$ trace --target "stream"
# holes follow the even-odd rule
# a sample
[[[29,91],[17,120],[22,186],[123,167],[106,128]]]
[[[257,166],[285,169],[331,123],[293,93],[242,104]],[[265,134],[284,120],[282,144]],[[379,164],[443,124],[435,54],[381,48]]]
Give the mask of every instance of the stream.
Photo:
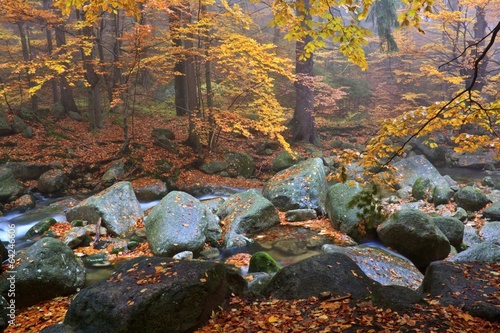
[[[327,238],[320,236],[314,231],[299,227],[285,226],[277,226],[253,236],[255,243],[242,248],[222,250],[217,260],[224,260],[238,253],[245,253],[252,254],[258,251],[266,251],[283,266],[289,265],[321,252],[321,246],[332,242]],[[0,217],[0,239],[4,242],[9,239],[9,225],[15,225],[16,245],[17,251],[35,242],[24,238],[27,231],[34,225],[45,218],[51,217],[59,222],[67,220],[64,211],[67,206],[56,203],[66,200],[75,200],[75,198],[67,198],[47,199],[37,194],[36,208],[26,212],[12,211]],[[441,174],[448,175],[460,183],[467,183],[481,181],[485,176],[490,175],[496,182],[500,182],[500,174],[487,174],[483,171],[477,170],[451,169],[439,169]],[[87,285],[95,283],[108,277],[117,267],[110,266],[106,267],[93,267],[87,265]],[[157,204],[160,200],[141,203],[141,207],[145,211]],[[382,244],[376,241],[372,241],[361,245],[386,249]],[[208,194],[199,196],[198,199],[203,200],[224,196]],[[247,267],[243,267],[241,272],[245,275]],[[83,197],[77,197],[78,202]]]

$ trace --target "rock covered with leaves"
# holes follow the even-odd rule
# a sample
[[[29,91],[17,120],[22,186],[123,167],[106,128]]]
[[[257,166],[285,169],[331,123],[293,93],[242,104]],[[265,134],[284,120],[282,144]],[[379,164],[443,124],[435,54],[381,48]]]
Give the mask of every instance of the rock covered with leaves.
[[[325,210],[325,202],[327,187],[325,171],[321,158],[310,158],[275,174],[264,186],[262,194],[273,203],[275,207],[281,211],[286,211],[296,209],[315,209],[319,214],[323,214]]]
[[[35,304],[39,302],[59,296],[71,295],[84,286],[86,272],[82,262],[66,244],[54,238],[46,237],[41,239],[25,250],[23,250],[19,253],[20,265],[16,268],[15,281],[15,303],[18,308]],[[8,278],[11,274],[5,274],[1,276],[0,285],[0,290],[3,296],[7,298],[10,285]]]
[[[103,332],[126,333],[146,332],[150,333],[161,332],[178,333],[191,331],[208,321],[213,311],[224,305],[232,293],[239,293],[245,288],[246,282],[240,275],[224,264],[203,261],[173,260],[169,258],[153,257],[140,257],[128,261],[107,279],[84,289],[76,296],[67,312],[64,322],[78,332]]]
[[[93,224],[98,223],[99,219],[102,219],[102,225],[106,227],[109,232],[114,235],[125,236],[133,227],[138,219],[143,217],[144,213],[134,193],[133,188],[130,182],[122,181],[115,184],[103,191],[86,199],[76,206],[66,212],[66,217],[68,221],[79,220],[85,220]]]

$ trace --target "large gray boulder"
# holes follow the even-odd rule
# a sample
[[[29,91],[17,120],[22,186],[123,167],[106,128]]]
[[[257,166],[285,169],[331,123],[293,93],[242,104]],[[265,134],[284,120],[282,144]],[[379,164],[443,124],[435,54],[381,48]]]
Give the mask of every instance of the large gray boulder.
[[[212,313],[225,304],[232,293],[240,293],[247,284],[239,274],[220,263],[182,260],[176,261],[169,258],[153,257],[142,257],[128,261],[107,279],[82,290],[72,302],[66,314],[64,323],[80,333],[106,332],[121,333],[135,333],[139,332],[156,333],[176,333],[191,332],[209,320]]]
[[[380,239],[384,244],[400,253],[412,261],[418,269],[423,269],[433,261],[445,259],[450,252],[450,244],[447,238],[441,231],[432,221],[428,215],[416,209],[407,209],[396,212],[388,220],[377,227],[377,233]]]
[[[148,215],[145,220],[146,234],[151,250],[155,255],[162,256],[172,256],[183,251],[191,251],[196,254],[202,250],[206,240],[206,235],[208,224],[207,214],[210,213],[201,203],[199,200],[187,193],[178,191],[172,191],[165,196],[158,204],[154,206]]]
[[[422,286],[422,292],[426,294],[431,298],[436,297],[443,306],[451,304],[468,312],[473,316],[483,318],[492,321],[500,321],[500,309],[499,302],[491,295],[498,295],[499,288],[494,279],[486,278],[498,274],[495,268],[485,263],[466,263],[462,264],[439,261],[430,264],[426,271],[425,277]]]
[[[429,179],[434,186],[443,186],[448,185],[447,181],[432,164],[422,155],[415,155],[394,163],[395,173],[394,175],[397,181],[397,189],[401,188],[412,187],[416,180],[421,177]]]
[[[327,193],[325,207],[326,212],[329,216],[330,222],[334,228],[345,233],[356,241],[361,242],[365,240],[373,238],[376,234],[376,230],[375,226],[366,226],[366,223],[357,215],[362,213],[362,208],[357,207],[352,205],[351,201],[358,195],[360,194],[363,189],[357,182],[347,182],[345,183],[338,183],[330,187]]]
[[[272,202],[275,207],[282,211],[286,211],[296,209],[314,209],[320,214],[325,213],[324,205],[327,189],[326,176],[321,158],[311,158],[297,164],[274,175],[265,185],[262,192],[263,196]]]
[[[490,200],[479,188],[471,186],[465,186],[457,191],[454,196],[455,201],[458,206],[468,211],[476,211],[484,208],[487,204],[491,202]]]
[[[383,285],[397,285],[406,287],[411,289],[416,290],[420,287],[424,276],[414,265],[412,262],[407,259],[384,250],[384,249],[367,246],[350,246],[346,247],[329,244],[325,244],[322,248],[322,253],[333,253],[337,252],[346,254],[350,258],[360,267],[367,276]]]
[[[103,191],[86,199],[76,206],[66,212],[66,217],[68,221],[79,220],[85,220],[92,224],[96,224],[101,217],[102,226],[106,227],[109,232],[114,235],[125,236],[135,225],[137,220],[143,216],[143,211],[134,193],[132,186],[130,182],[123,181],[115,184]]]
[[[485,241],[493,243],[500,245],[500,223],[499,221],[495,221],[493,222],[486,222],[479,232],[479,234]]]
[[[476,244],[461,252],[454,256],[446,259],[447,261],[454,262],[459,262],[463,263],[470,262],[500,262],[500,245],[488,242],[481,242],[483,243]]]
[[[38,190],[42,193],[48,194],[59,193],[65,190],[69,182],[69,178],[66,175],[63,170],[57,169],[52,169],[42,174],[38,180]]]
[[[15,280],[15,303],[17,308],[28,306],[59,296],[63,296],[75,293],[78,289],[83,287],[85,282],[85,269],[82,262],[67,245],[57,239],[45,237],[41,239],[28,248],[19,252],[20,264],[16,269]],[[8,293],[10,286],[10,280],[7,279],[12,276],[9,272],[4,272],[0,281],[0,290],[2,295],[8,299]]]
[[[8,168],[4,167],[0,167],[0,202],[6,202],[14,200],[18,196],[22,190],[22,186],[16,179],[13,172]]]
[[[232,194],[219,208],[217,213],[226,229],[224,243],[226,247],[233,247],[244,246],[250,241],[245,235],[251,235],[280,223],[278,212],[272,203],[255,190],[251,189],[242,193]]]
[[[464,231],[465,227],[463,223],[459,219],[452,217],[440,216],[436,216],[431,218],[434,223],[443,233],[448,239],[451,245],[457,248],[462,244],[464,235]]]

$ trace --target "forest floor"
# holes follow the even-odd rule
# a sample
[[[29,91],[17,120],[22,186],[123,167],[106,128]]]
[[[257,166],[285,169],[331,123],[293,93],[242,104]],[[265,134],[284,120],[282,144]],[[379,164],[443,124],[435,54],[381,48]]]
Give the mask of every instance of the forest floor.
[[[234,296],[227,308],[215,315],[205,327],[199,329],[196,333],[222,332],[391,332],[500,332],[500,323],[492,323],[470,315],[456,307],[440,305],[438,301],[431,301],[430,307],[419,307],[412,311],[397,312],[375,307],[369,302],[356,303],[347,297],[310,298],[305,300],[284,301],[280,300],[249,300]],[[240,188],[259,188],[272,175],[271,166],[273,156],[255,154],[257,146],[269,140],[262,137],[248,139],[227,134],[222,137],[219,147],[210,153],[205,159],[221,159],[224,153],[231,150],[244,151],[253,155],[257,165],[256,175],[253,179],[233,178],[208,175],[190,167],[198,158],[182,141],[186,139],[187,126],[184,119],[170,118],[149,114],[136,116],[134,122],[134,135],[129,156],[122,157],[130,169],[124,179],[131,180],[146,174],[155,173],[158,160],[166,160],[180,171],[176,184],[181,188],[197,184],[225,185]],[[97,181],[110,162],[118,159],[124,135],[115,114],[106,118],[106,128],[95,132],[89,132],[86,124],[67,119],[42,125],[36,122],[28,124],[34,128],[35,139],[26,139],[18,135],[0,138],[0,160],[28,161],[38,163],[61,163],[68,172],[73,172],[82,164],[95,171],[91,176]],[[16,313],[16,327],[9,327],[6,332],[37,332],[46,327],[62,321],[72,296],[56,298],[27,308],[19,309]],[[335,138],[346,141],[355,136],[358,143],[364,143],[374,128],[354,126],[356,132],[349,132],[348,127],[334,135],[321,131],[323,145],[323,154],[329,154],[329,142]],[[165,127],[174,131],[179,148],[179,154],[173,154],[153,145],[152,128]],[[336,233],[325,218],[310,222],[308,228],[332,234]],[[311,156],[313,148],[309,145],[297,144],[291,147],[306,157]],[[133,252],[123,255],[127,257],[150,254],[146,243]],[[60,223],[56,227],[56,234],[62,234],[68,226]],[[249,258],[235,258],[234,264],[244,264]],[[76,250],[91,255],[92,248]],[[74,194],[84,189],[72,188]],[[28,182],[28,185],[36,186],[36,182]]]

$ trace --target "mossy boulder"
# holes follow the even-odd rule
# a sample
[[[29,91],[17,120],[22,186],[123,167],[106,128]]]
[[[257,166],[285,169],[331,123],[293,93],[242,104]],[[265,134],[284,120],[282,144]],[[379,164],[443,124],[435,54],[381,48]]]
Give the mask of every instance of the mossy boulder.
[[[281,267],[277,261],[273,258],[266,252],[262,251],[253,254],[250,260],[249,266],[248,273],[262,272],[267,273],[275,273],[281,269]]]

